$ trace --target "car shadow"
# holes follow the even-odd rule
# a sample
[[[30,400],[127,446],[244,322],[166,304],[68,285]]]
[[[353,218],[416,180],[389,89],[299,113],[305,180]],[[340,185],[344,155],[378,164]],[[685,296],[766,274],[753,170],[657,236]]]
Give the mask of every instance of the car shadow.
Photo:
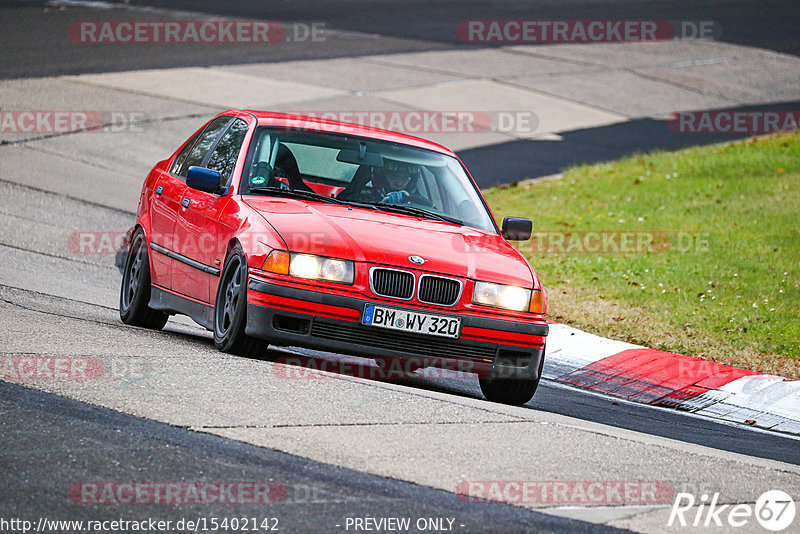
[[[321,373],[330,373],[344,379],[353,378],[407,386],[415,388],[482,399],[478,386],[478,379],[475,373],[432,367],[412,368],[402,360],[396,359],[387,362],[385,366],[378,365],[375,359],[315,351],[293,347],[288,349],[271,348],[267,356],[272,362],[284,366],[284,370],[276,371],[276,375],[294,379],[306,378],[311,379],[318,378]]]
[[[784,434],[759,430],[696,416],[672,409],[629,402],[583,390],[543,378],[533,399],[523,407],[531,412],[531,417],[536,418],[536,413],[547,413],[717,449],[800,465],[800,449],[796,438]],[[458,377],[439,374],[431,367],[412,372],[383,374],[369,359],[329,354],[294,354],[275,350],[282,355],[275,361],[283,364],[287,378],[320,378],[320,371],[332,372],[337,379],[361,379],[404,386],[412,390],[427,391],[452,395],[457,398],[483,399],[476,374],[466,373]]]
[[[634,403],[584,390],[543,378],[534,397],[523,408],[531,411],[531,418],[542,412],[707,447],[800,465],[800,448],[796,437],[718,421],[666,408]],[[404,370],[400,367],[389,367],[388,371],[382,371],[372,359],[292,347],[270,347],[265,353],[245,357],[276,364],[271,375],[284,379],[311,379],[367,380],[377,384],[389,384],[407,387],[409,392],[424,391],[453,395],[453,403],[460,398],[483,400],[477,377],[474,373],[448,374],[430,367],[414,371]],[[213,340],[199,332],[176,331],[168,328],[165,333],[183,342],[214,350]]]

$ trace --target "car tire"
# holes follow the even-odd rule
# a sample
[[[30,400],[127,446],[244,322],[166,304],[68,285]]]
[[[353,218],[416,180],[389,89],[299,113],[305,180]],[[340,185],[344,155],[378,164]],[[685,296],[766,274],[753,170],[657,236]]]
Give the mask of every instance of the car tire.
[[[481,390],[486,399],[490,401],[504,404],[522,406],[532,399],[538,387],[540,379],[518,378],[499,378],[491,376],[479,378]]]
[[[137,229],[132,237],[124,267],[120,293],[119,310],[121,319],[125,324],[159,330],[165,325],[169,317],[166,313],[150,308],[151,282],[149,257],[144,233],[141,229]]]
[[[219,350],[223,352],[246,356],[263,356],[268,348],[268,342],[245,335],[246,317],[248,271],[246,258],[240,245],[236,244],[226,257],[218,288],[214,311],[213,329],[215,346]]]

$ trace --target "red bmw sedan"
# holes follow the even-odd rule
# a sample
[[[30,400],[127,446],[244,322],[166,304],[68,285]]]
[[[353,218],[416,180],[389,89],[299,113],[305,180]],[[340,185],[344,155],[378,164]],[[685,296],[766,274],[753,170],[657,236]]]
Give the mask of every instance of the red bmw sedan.
[[[547,295],[531,265],[509,241],[530,239],[532,222],[508,216],[498,228],[483,197],[465,167],[452,151],[429,141],[379,129],[307,117],[245,110],[221,113],[198,130],[172,156],[156,164],[144,182],[127,253],[123,258],[120,315],[125,324],[161,329],[172,314],[185,314],[212,332],[219,351],[254,354],[266,351],[268,344],[309,348],[372,358],[383,364],[399,359],[416,362],[416,367],[456,368],[476,373],[487,400],[522,405],[534,396],[542,371],[548,327],[545,318]]]

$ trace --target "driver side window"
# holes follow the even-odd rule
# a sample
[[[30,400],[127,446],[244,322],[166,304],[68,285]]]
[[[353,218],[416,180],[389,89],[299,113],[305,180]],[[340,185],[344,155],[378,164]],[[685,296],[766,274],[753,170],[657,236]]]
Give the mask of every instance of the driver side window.
[[[205,167],[220,172],[220,186],[226,186],[229,178],[232,174],[238,158],[248,127],[247,123],[243,120],[237,118],[228,129],[209,157]]]
[[[171,172],[185,180],[189,167],[201,165],[207,153],[220,133],[227,125],[231,121],[231,117],[223,116],[213,120],[202,132],[194,143],[189,143],[177,158]]]

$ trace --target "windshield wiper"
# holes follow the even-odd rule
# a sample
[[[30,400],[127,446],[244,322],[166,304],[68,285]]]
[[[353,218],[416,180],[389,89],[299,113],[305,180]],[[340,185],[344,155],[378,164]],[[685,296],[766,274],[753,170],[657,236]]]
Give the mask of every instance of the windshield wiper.
[[[311,191],[291,189],[270,188],[258,188],[250,189],[250,193],[267,195],[280,196],[291,198],[300,198],[370,209],[377,209],[385,211],[391,211],[433,219],[451,223],[459,225],[463,225],[463,221],[441,214],[418,208],[412,206],[392,204],[379,202],[377,203],[365,203],[354,201],[347,201],[338,199],[334,197],[328,197]]]
[[[396,211],[396,212],[419,216],[451,223],[459,225],[463,225],[463,221],[449,216],[411,206],[386,203],[382,202],[372,203],[373,206],[386,211]]]
[[[332,197],[327,197],[312,191],[289,189],[283,189],[271,187],[266,188],[251,188],[249,193],[277,196],[281,196],[291,198],[301,198],[314,200],[331,203],[341,204],[345,204],[347,203]]]
[[[282,189],[270,187],[271,188],[263,188],[251,189],[249,193],[254,193],[268,195],[283,196],[291,198],[306,198],[326,202],[375,210],[380,209],[370,203],[365,203],[354,201],[348,201],[331,197],[327,197],[311,191],[302,190]]]

